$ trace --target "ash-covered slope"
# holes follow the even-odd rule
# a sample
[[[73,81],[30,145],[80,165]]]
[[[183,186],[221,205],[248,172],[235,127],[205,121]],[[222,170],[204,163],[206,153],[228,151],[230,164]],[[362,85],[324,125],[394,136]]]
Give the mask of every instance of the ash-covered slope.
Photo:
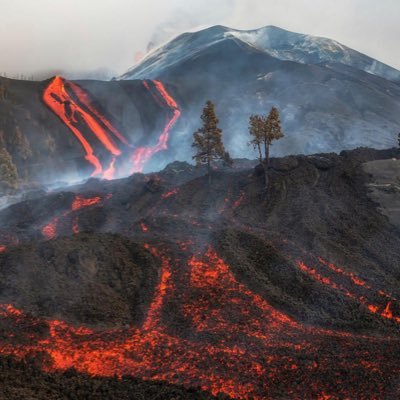
[[[145,59],[121,76],[122,79],[142,79],[157,78],[175,65],[179,65],[184,61],[197,55],[205,48],[220,42],[234,38],[239,40],[267,53],[272,56],[281,60],[298,62],[305,64],[316,64],[339,63],[379,76],[385,79],[400,83],[400,71],[343,45],[336,41],[331,39],[296,33],[273,26],[267,26],[259,29],[244,31],[221,26],[215,26],[202,31],[180,35],[169,43],[151,52]]]
[[[162,380],[240,399],[315,398],[397,398],[400,392],[399,381],[400,275],[398,262],[400,241],[399,227],[392,225],[368,196],[369,175],[363,169],[363,163],[398,156],[398,150],[381,151],[360,149],[340,154],[324,154],[274,159],[271,164],[271,192],[265,197],[262,179],[246,160],[238,162],[235,169],[217,169],[210,189],[202,172],[185,163],[175,163],[158,174],[133,176],[119,181],[89,181],[84,185],[12,206],[1,212],[0,252],[1,293],[0,320],[0,353],[18,358],[42,354],[46,371],[62,371],[73,367],[79,372],[99,376],[129,375],[148,380]],[[68,300],[70,291],[75,296],[85,292],[86,306],[74,316],[74,299]],[[121,313],[122,296],[133,311]],[[97,317],[102,307],[112,323]],[[32,286],[31,280],[42,285],[44,296]],[[105,302],[98,301],[107,291],[110,295]],[[95,319],[91,313],[92,306],[98,311]],[[71,291],[74,282],[82,286]]]
[[[268,27],[253,31],[240,31],[217,26],[197,32],[184,34],[152,52],[139,64],[119,78],[123,80],[150,78],[159,78],[176,86],[184,102],[186,120],[190,122],[188,130],[196,129],[199,123],[198,116],[205,101],[211,99],[216,102],[222,126],[225,130],[229,149],[235,157],[249,155],[246,135],[248,118],[251,113],[265,113],[274,105],[280,108],[287,137],[275,146],[279,154],[327,152],[364,146],[383,148],[393,146],[400,122],[400,72],[332,40],[293,33],[274,27]],[[178,139],[189,148],[191,137],[187,135]]]

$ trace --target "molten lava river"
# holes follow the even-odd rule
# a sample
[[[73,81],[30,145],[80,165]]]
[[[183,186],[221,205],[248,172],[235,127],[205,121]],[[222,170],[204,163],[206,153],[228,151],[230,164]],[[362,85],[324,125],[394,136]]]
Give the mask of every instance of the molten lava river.
[[[181,112],[178,105],[160,81],[143,81],[143,85],[160,107],[172,115],[167,118],[166,125],[155,146],[134,148],[128,141],[94,105],[89,95],[81,87],[58,76],[53,79],[45,90],[43,96],[43,101],[60,119],[76,137],[82,147],[86,159],[93,167],[92,176],[99,176],[108,180],[135,172],[141,172],[146,164],[154,154],[167,149],[170,131],[179,119]],[[126,172],[124,160],[127,156],[130,160],[132,165]],[[97,152],[108,154],[105,160],[95,151],[100,146],[101,151]]]
[[[161,275],[143,325],[117,330],[97,331],[84,327],[74,327],[62,321],[37,319],[10,305],[1,305],[0,316],[6,319],[11,333],[3,335],[0,344],[0,353],[21,359],[27,356],[41,355],[45,371],[62,371],[74,367],[77,371],[96,376],[122,376],[126,375],[202,388],[214,394],[222,393],[236,399],[273,399],[277,398],[300,399],[379,399],[378,393],[385,393],[387,377],[396,377],[400,369],[391,355],[399,343],[397,339],[364,336],[306,326],[273,307],[266,300],[237,281],[226,262],[210,247],[202,252],[196,252],[190,243],[180,244],[183,257],[175,258],[167,248],[144,245],[161,263]],[[101,200],[77,198],[74,203],[84,208]],[[171,322],[178,315],[185,328],[179,332]],[[49,333],[37,333],[36,327],[47,323]]]

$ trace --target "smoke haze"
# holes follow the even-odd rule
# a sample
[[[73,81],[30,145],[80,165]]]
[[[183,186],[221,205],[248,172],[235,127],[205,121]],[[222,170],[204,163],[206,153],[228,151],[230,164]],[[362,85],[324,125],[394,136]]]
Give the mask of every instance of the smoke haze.
[[[249,29],[269,25],[275,25],[289,30],[332,38],[395,67],[400,68],[398,48],[400,4],[397,0],[384,0],[380,2],[369,0],[337,0],[333,2],[317,2],[313,0],[216,0],[197,0],[188,2],[180,0],[99,0],[38,0],[34,1],[18,0],[0,0],[0,52],[0,72],[12,76],[23,75],[41,78],[56,72],[62,72],[72,78],[97,76],[106,78],[123,73],[142,57],[148,49],[161,43],[180,33],[216,24],[220,24],[240,29]]]

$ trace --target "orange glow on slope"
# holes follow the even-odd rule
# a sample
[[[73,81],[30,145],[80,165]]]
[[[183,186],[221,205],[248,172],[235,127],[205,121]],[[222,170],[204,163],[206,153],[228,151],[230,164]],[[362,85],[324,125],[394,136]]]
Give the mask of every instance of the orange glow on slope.
[[[42,367],[47,371],[66,370],[73,367],[78,371],[98,376],[130,375],[149,380],[160,380],[193,387],[198,386],[216,395],[220,393],[239,399],[305,398],[299,393],[311,393],[310,398],[322,398],[332,391],[332,382],[327,382],[326,376],[333,368],[361,371],[367,377],[364,385],[357,385],[356,392],[346,392],[347,375],[336,375],[334,398],[370,398],[372,390],[384,390],[381,386],[368,385],[370,381],[385,383],[385,373],[396,377],[400,371],[398,365],[388,361],[387,354],[379,347],[370,353],[371,346],[381,343],[383,339],[365,337],[303,326],[237,281],[227,264],[210,248],[203,254],[192,254],[186,259],[174,259],[165,251],[145,245],[149,251],[160,260],[161,268],[159,281],[142,327],[97,331],[82,327],[74,327],[57,320],[47,321],[49,333],[41,336],[33,329],[39,321],[8,305],[0,306],[0,316],[6,319],[12,328],[21,333],[18,337],[3,335],[0,341],[0,353],[18,358],[43,352],[50,357]],[[181,310],[193,332],[189,334],[190,339],[179,337],[179,333],[171,333],[169,325],[164,322],[164,312],[171,302],[178,316]],[[270,390],[277,382],[282,382],[280,396]],[[390,342],[387,352],[398,343]],[[327,354],[335,354],[333,359],[325,358]],[[190,244],[182,244],[186,250]]]
[[[114,177],[116,171],[115,166],[116,158],[113,158],[108,169],[104,172],[103,177],[104,179],[108,180],[112,180]]]
[[[232,334],[245,334],[250,337],[266,340],[272,340],[270,332],[276,335],[278,331],[284,331],[290,327],[296,329],[300,328],[298,324],[286,315],[276,310],[261,297],[254,294],[243,285],[237,282],[227,264],[210,248],[202,259],[194,256],[188,261],[191,268],[190,279],[190,286],[193,291],[200,289],[209,294],[203,296],[202,302],[186,302],[184,313],[187,317],[192,319],[192,323],[197,331],[209,331],[223,333],[228,337]],[[224,319],[224,309],[229,306],[232,312],[237,318],[246,320],[246,324],[234,324]],[[249,319],[248,308],[251,303],[253,308],[252,317]]]
[[[98,158],[94,155],[94,151],[92,147],[77,127],[77,115],[82,116],[86,114],[71,98],[66,91],[65,86],[65,80],[58,76],[56,76],[46,89],[43,96],[43,99],[45,103],[66,125],[75,135],[81,144],[85,151],[87,160],[93,165],[95,169],[92,175],[93,177],[102,173],[102,167]],[[71,109],[71,115],[68,115],[66,108],[67,103]]]
[[[364,281],[352,273],[347,272],[331,263],[329,263],[321,258],[319,258],[319,261],[326,266],[327,266],[332,270],[337,273],[341,274],[351,279],[353,283],[359,286],[363,286],[369,289],[371,289],[371,287]]]
[[[244,191],[241,191],[240,195],[236,201],[234,203],[232,207],[234,211],[235,210],[241,206],[245,198],[245,194]]]
[[[78,234],[80,232],[79,227],[79,219],[80,218],[76,217],[73,219],[72,226],[72,231],[74,234]]]
[[[166,199],[176,195],[178,193],[178,189],[176,188],[173,189],[167,192],[162,194],[162,199]]]
[[[60,218],[59,217],[55,217],[45,226],[42,229],[42,233],[44,237],[48,240],[50,240],[54,239],[57,235],[57,225]],[[64,212],[63,216],[66,216],[68,213],[69,212],[65,213]]]
[[[371,286],[354,274],[348,272],[320,258],[319,261],[322,266],[326,267],[336,274],[329,277],[321,268],[318,272],[316,268],[312,268],[301,262],[297,263],[299,269],[317,281],[332,288],[333,289],[342,293],[346,296],[355,300],[364,305],[372,314],[376,314],[383,318],[387,319],[400,324],[400,313],[396,317],[391,310],[392,303],[396,300],[386,293],[382,291],[374,291]],[[336,283],[335,281],[343,277],[347,277],[350,283],[354,286],[364,290],[363,294],[357,294],[354,289],[353,290],[346,287],[344,282],[340,283]],[[375,299],[383,296],[386,305],[373,304],[371,299]],[[387,298],[393,299],[388,303],[386,303]]]
[[[145,165],[152,156],[157,153],[168,148],[169,133],[172,128],[176,123],[181,116],[181,112],[176,102],[172,97],[167,91],[162,83],[158,81],[151,81],[166,105],[170,108],[173,114],[171,118],[168,121],[165,127],[163,133],[159,137],[158,142],[155,146],[151,147],[140,147],[135,150],[132,158],[133,162],[133,168],[132,173],[137,172],[142,172]],[[150,91],[150,85],[146,81],[147,87]]]
[[[100,203],[102,199],[98,196],[91,198],[85,198],[80,196],[76,196],[73,202],[71,207],[72,211],[75,211],[83,208],[90,207],[96,205]]]
[[[64,212],[59,216],[54,217],[48,224],[43,227],[41,231],[43,236],[48,240],[51,240],[57,237],[57,227],[59,222],[62,218],[66,218],[72,213],[81,209],[94,206],[101,203],[102,198],[98,196],[90,198],[85,198],[80,196],[76,196],[72,202],[71,209]],[[77,218],[74,218],[72,222],[72,233],[79,233],[78,220]]]
[[[101,121],[106,128],[116,136],[116,138],[120,140],[124,144],[129,146],[129,144],[125,137],[97,110],[91,105],[91,102],[87,94],[77,85],[71,82],[70,83],[70,87],[74,93],[83,104],[88,108],[91,113]]]
[[[179,109],[179,108],[176,102],[173,98],[167,91],[164,85],[159,81],[154,80],[153,82],[158,91],[167,104],[171,109],[175,110]]]
[[[145,223],[141,223],[140,225],[142,232],[146,233],[149,232],[149,228],[148,227]]]

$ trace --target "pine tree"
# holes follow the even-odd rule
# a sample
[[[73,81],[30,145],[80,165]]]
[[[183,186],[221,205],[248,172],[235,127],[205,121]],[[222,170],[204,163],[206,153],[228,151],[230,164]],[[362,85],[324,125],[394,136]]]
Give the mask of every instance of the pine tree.
[[[223,161],[223,165],[228,167],[232,167],[234,163],[234,161],[231,157],[229,152],[226,151],[224,154]]]
[[[268,116],[252,115],[249,121],[249,132],[252,138],[249,144],[253,145],[254,148],[258,150],[260,163],[264,169],[264,175],[265,187],[267,190],[269,181],[268,176],[268,171],[270,159],[270,147],[274,141],[283,138],[284,136],[281,126],[279,111],[276,107],[273,106]]]
[[[207,101],[202,114],[201,119],[203,122],[203,126],[193,134],[194,140],[192,147],[196,148],[196,153],[193,157],[197,166],[203,165],[207,165],[207,169],[209,178],[209,183],[211,183],[211,167],[213,162],[217,160],[222,160],[229,164],[232,162],[228,152],[225,151],[222,139],[222,131],[218,126],[219,121],[216,115],[214,104],[210,101]]]
[[[17,169],[15,165],[12,160],[12,158],[8,152],[5,148],[0,148],[0,188],[4,188],[8,189],[11,188],[15,189],[18,185],[18,176]]]
[[[17,125],[15,129],[14,135],[12,135],[10,140],[9,141],[10,146],[11,144],[11,148],[15,149],[15,153],[14,151],[13,153],[14,158],[16,155],[21,159],[25,161],[32,157],[32,152],[29,141],[28,140],[26,136],[22,133],[21,128]]]

